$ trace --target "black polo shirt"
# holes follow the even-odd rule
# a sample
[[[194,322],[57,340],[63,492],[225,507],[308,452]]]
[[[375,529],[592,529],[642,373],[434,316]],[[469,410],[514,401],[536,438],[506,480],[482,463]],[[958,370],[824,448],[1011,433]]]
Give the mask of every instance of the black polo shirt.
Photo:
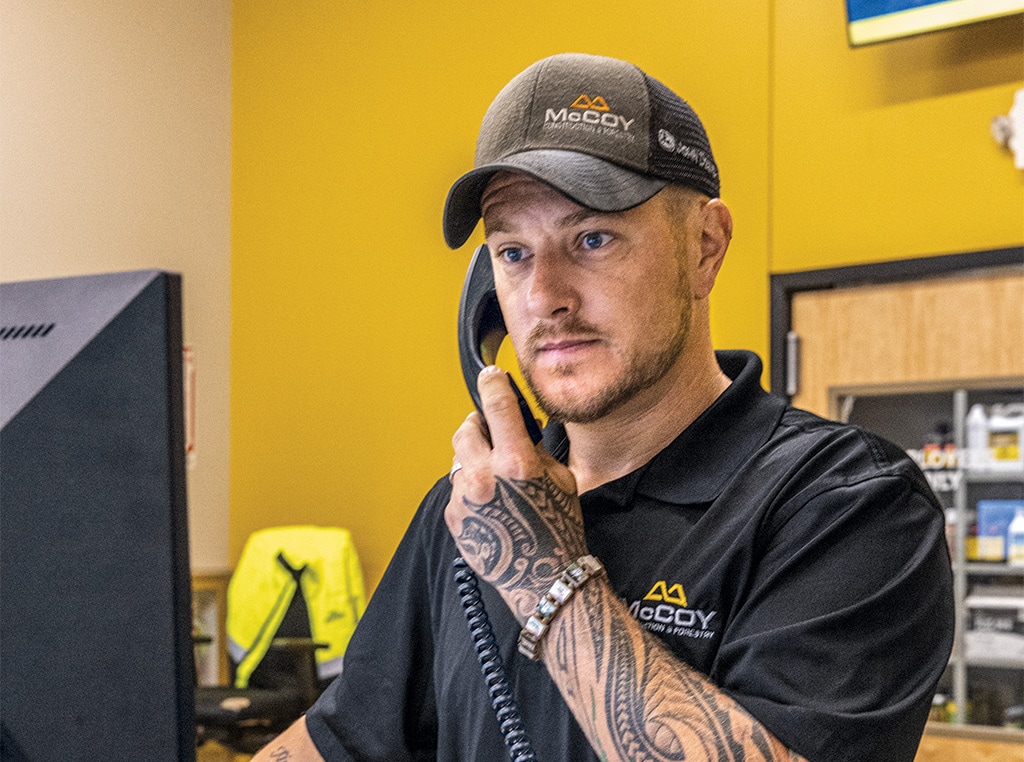
[[[788,746],[813,762],[913,760],[936,683],[946,664],[953,638],[952,580],[941,509],[915,465],[897,447],[861,429],[830,422],[791,407],[760,388],[761,361],[749,352],[718,352],[719,365],[734,380],[728,390],[669,446],[639,470],[581,495],[588,547],[605,564],[612,587],[642,626],[661,639],[681,659],[708,676]],[[442,518],[450,487],[442,478],[422,502],[347,650],[344,671],[306,716],[316,748],[329,760],[500,760],[506,757],[452,578],[451,563],[458,552]],[[534,749],[541,761],[597,759],[543,666],[517,654],[518,625],[497,593],[483,584],[484,597]],[[562,427],[549,426],[544,438],[548,450],[564,461],[569,447]]]

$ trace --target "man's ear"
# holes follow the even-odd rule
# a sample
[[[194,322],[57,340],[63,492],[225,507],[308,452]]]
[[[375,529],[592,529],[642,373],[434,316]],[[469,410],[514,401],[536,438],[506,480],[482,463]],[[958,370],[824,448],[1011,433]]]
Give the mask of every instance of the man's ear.
[[[707,298],[713,287],[732,237],[733,223],[729,209],[719,198],[708,200],[700,209],[701,231],[701,255],[693,278],[694,296],[698,298]]]

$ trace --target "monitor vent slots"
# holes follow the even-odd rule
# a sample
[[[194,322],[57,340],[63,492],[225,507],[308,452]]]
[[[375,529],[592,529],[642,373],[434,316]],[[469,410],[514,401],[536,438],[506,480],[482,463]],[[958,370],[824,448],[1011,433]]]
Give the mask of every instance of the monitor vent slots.
[[[48,323],[46,324],[35,324],[15,326],[0,326],[0,341],[20,339],[29,339],[44,338],[52,331],[56,324],[54,323]]]

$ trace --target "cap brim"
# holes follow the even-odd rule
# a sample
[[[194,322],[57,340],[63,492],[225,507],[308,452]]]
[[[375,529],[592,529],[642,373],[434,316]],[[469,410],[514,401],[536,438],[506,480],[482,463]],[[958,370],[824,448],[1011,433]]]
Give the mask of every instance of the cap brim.
[[[600,211],[624,211],[645,202],[667,185],[667,181],[639,174],[593,156],[565,150],[545,149],[522,152],[506,157],[499,162],[476,168],[459,178],[450,190],[445,204],[443,226],[446,243],[453,249],[460,247],[468,240],[480,218],[480,204],[482,195],[491,178],[500,171],[524,172],[548,184],[581,206]]]

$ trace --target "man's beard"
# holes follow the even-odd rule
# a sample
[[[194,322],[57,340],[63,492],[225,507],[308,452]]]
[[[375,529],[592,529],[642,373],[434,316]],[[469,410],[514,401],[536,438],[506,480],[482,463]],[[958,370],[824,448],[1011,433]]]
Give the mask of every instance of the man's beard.
[[[619,377],[587,399],[562,402],[550,398],[539,389],[528,364],[524,364],[521,370],[541,409],[548,417],[558,422],[583,424],[595,422],[609,414],[641,392],[652,387],[664,378],[677,361],[684,348],[689,332],[690,315],[692,303],[687,300],[675,331],[663,348],[652,353],[642,354],[635,351],[628,357],[625,369]],[[594,335],[596,331],[583,323],[573,320],[560,326],[558,332],[570,335]],[[567,365],[554,367],[550,372],[557,377],[568,377],[580,372]],[[529,345],[533,346],[547,331],[537,331],[531,338]]]

